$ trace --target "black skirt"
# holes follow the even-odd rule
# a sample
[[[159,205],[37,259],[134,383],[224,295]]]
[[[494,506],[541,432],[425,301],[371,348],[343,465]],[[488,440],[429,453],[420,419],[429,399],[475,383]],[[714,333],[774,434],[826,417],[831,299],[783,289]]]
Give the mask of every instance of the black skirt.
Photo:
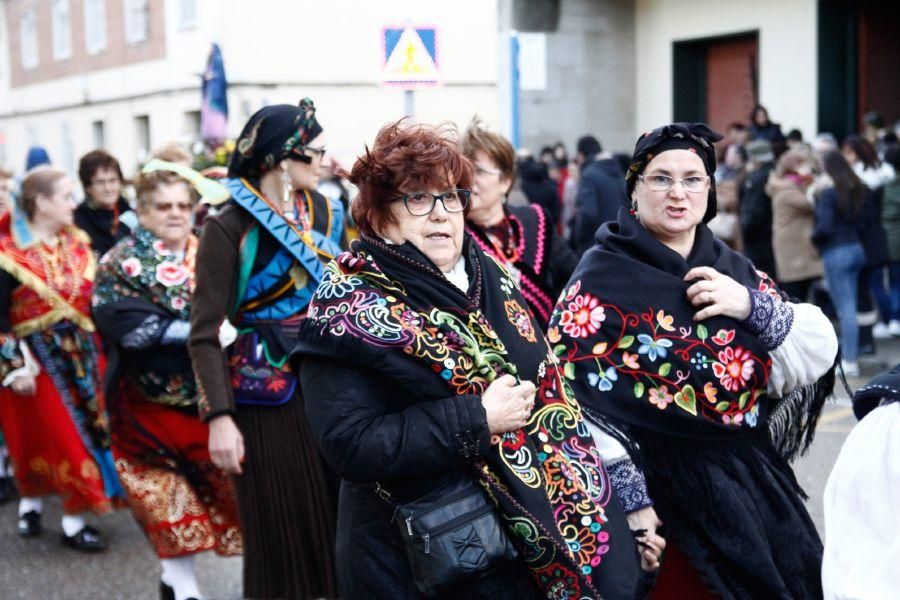
[[[244,597],[257,599],[291,599],[338,598],[334,559],[337,497],[337,480],[325,464],[310,432],[302,399],[296,395],[284,405],[273,407],[242,405],[238,407],[236,420],[244,438],[246,455],[242,475],[235,478],[244,542]]]

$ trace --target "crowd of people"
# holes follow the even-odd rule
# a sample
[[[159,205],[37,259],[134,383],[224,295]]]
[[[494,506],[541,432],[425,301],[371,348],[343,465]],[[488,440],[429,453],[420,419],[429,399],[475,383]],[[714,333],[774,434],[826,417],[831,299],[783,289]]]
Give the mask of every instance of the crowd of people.
[[[789,463],[808,448],[837,371],[859,376],[857,358],[880,337],[900,333],[900,147],[877,115],[867,115],[865,135],[805,143],[797,131],[784,135],[762,106],[722,135],[699,123],[671,123],[640,135],[631,154],[609,154],[594,135],[579,138],[573,162],[561,143],[530,156],[476,119],[463,131],[404,120],[386,124],[346,172],[326,155],[325,132],[310,98],[296,105],[272,105],[257,111],[242,128],[225,172],[192,170],[191,155],[174,143],[158,150],[127,187],[118,159],[100,148],[81,157],[78,174],[85,200],[75,206],[73,181],[36,148],[22,177],[0,170],[0,428],[5,436],[0,500],[19,492],[19,535],[41,536],[44,495],[62,498],[61,542],[85,553],[106,550],[106,536],[83,517],[129,508],[160,561],[159,594],[165,600],[201,599],[193,557],[203,551],[244,556],[243,595],[250,598],[820,598],[824,549]]]

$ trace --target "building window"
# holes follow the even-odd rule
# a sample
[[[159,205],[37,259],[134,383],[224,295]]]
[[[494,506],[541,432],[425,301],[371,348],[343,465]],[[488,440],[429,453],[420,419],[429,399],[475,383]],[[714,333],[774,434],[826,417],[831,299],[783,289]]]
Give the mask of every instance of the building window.
[[[53,54],[54,60],[64,60],[70,58],[72,54],[70,11],[70,4],[69,0],[53,0],[52,5],[52,38]]]
[[[105,0],[85,0],[84,7],[84,19],[85,39],[86,49],[89,54],[96,54],[104,50],[107,44],[107,30],[106,9]]]
[[[195,28],[197,23],[197,0],[180,0],[179,5],[179,27],[184,30]]]
[[[35,9],[31,8],[21,16],[20,23],[21,59],[22,67],[27,70],[35,68],[39,63],[36,23],[36,16]]]
[[[142,162],[148,158],[150,154],[151,143],[150,134],[150,121],[148,115],[141,115],[134,118],[135,127],[136,155],[139,162]]]
[[[92,131],[93,147],[97,149],[105,148],[105,124],[103,120],[92,121]]]
[[[183,125],[184,130],[183,132],[185,136],[192,141],[200,137],[201,127],[201,118],[200,111],[185,111]]]
[[[148,0],[125,0],[124,4],[125,34],[126,41],[129,43],[138,43],[146,40],[149,35],[149,11]]]

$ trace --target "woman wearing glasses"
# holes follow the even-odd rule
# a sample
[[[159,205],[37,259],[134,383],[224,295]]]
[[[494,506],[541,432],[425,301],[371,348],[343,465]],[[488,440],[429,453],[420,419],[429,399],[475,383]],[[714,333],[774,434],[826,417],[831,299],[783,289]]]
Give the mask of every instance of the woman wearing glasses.
[[[722,138],[703,124],[677,123],[646,132],[638,140],[626,180],[633,208],[599,230],[597,244],[584,255],[553,314],[548,337],[560,339],[561,355],[571,374],[574,391],[590,420],[616,436],[641,467],[668,541],[654,598],[816,598],[822,595],[820,575],[822,544],[803,503],[803,493],[787,462],[809,445],[822,404],[833,388],[837,341],[828,320],[813,305],[792,303],[746,259],[715,239],[706,224],[716,214],[714,142]]]
[[[311,296],[324,275],[324,264],[341,251],[344,219],[341,205],[316,193],[320,163],[324,151],[322,129],[316,119],[313,102],[305,98],[298,107],[286,105],[267,106],[253,115],[243,129],[229,164],[229,179],[223,180],[232,197],[220,212],[206,221],[197,259],[189,348],[198,385],[200,417],[210,425],[209,446],[212,463],[235,477],[244,544],[244,596],[255,598],[336,598],[333,556],[337,481],[327,470],[310,435],[297,380],[286,364],[288,353]],[[222,327],[237,329],[237,340],[224,349],[219,337]]]
[[[229,476],[212,464],[207,447],[208,427],[197,418],[197,387],[186,347],[198,241],[192,234],[192,215],[196,197],[190,183],[174,171],[189,174],[185,167],[157,160],[146,166],[135,182],[139,223],[131,235],[117,243],[101,261],[94,288],[93,303],[94,320],[108,342],[110,365],[107,389],[116,468],[130,508],[160,560],[162,571],[160,587],[162,600],[178,600],[201,597],[194,568],[194,554],[210,550],[226,556],[241,553],[241,539],[233,484]]]
[[[516,160],[514,148],[503,136],[488,131],[475,119],[463,138],[463,150],[475,168],[471,204],[467,217],[467,230],[481,250],[502,262],[515,279],[530,310],[538,320],[541,330],[545,331],[556,299],[577,264],[577,259],[567,244],[555,234],[553,224],[544,209],[535,204],[524,206],[506,206],[506,197],[514,181]]]
[[[342,477],[337,539],[339,582],[343,598],[440,598],[633,597],[640,563],[625,518],[559,364],[509,271],[463,232],[474,170],[451,130],[400,122],[383,127],[370,150],[355,162],[349,179],[361,189],[352,209],[362,237],[346,252],[329,264],[301,328],[292,361],[299,373],[311,427],[327,459]]]

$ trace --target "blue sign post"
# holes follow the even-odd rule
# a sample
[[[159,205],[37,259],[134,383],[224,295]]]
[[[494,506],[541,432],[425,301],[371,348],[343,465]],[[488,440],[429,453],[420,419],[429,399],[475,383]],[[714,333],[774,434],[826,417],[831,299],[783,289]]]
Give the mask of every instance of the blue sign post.
[[[404,89],[404,104],[405,114],[410,115],[414,114],[414,91],[421,88],[432,87],[440,84],[437,44],[437,27],[413,26],[404,27],[384,27],[382,35],[384,63],[381,78],[382,85]]]

